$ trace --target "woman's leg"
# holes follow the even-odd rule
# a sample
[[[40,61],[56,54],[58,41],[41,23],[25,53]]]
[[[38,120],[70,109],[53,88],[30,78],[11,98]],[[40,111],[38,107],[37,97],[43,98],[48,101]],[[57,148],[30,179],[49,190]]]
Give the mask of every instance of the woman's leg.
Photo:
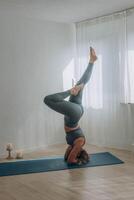
[[[71,94],[71,90],[66,91],[64,92],[58,93],[51,95],[45,97],[44,99],[44,103],[46,103],[49,107],[58,112],[62,114],[66,115],[70,117],[74,117],[74,120],[81,116],[82,111],[80,106],[76,105],[79,104],[81,105],[82,101],[82,97],[83,89],[85,85],[89,80],[90,79],[93,67],[93,63],[96,61],[97,57],[93,48],[90,48],[90,60],[88,65],[87,68],[84,73],[80,79],[77,83],[76,86],[81,85],[83,86],[81,90],[80,90],[76,96]],[[69,102],[65,101],[64,99],[69,96],[70,96]]]
[[[89,80],[91,76],[93,68],[93,63],[90,63],[90,61],[84,73],[80,79],[76,84],[76,86],[81,85],[81,89],[77,95],[76,96],[72,95],[70,96],[69,100],[70,102],[74,102],[78,104],[81,104],[82,102],[82,98],[83,90],[85,85]]]
[[[71,118],[75,121],[75,120],[79,119],[79,118],[81,115],[81,107],[75,103],[66,101],[64,99],[68,97],[70,94],[70,90],[67,91],[59,93],[54,93],[56,94],[49,95],[44,98],[44,103],[49,107],[57,112],[67,116]]]
[[[83,89],[86,84],[90,79],[92,72],[94,63],[97,59],[96,53],[95,52],[93,48],[91,46],[90,48],[90,58],[89,63],[85,71],[80,79],[76,84],[76,88],[78,86],[82,87],[81,88],[78,94],[79,95],[74,96],[76,95],[71,95],[69,100],[70,102],[74,102],[78,104],[81,104],[82,102],[82,97]]]

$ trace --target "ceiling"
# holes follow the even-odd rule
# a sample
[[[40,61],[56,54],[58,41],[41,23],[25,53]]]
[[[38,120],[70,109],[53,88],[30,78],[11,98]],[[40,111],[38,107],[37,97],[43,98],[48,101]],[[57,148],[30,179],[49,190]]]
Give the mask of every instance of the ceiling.
[[[23,14],[30,17],[34,17],[51,21],[64,22],[70,23],[71,22],[78,22],[87,19],[93,18],[104,15],[109,14],[113,12],[120,11],[129,8],[134,7],[134,0],[0,0],[0,10],[4,10],[3,11],[7,10],[11,12],[17,12],[21,14]]]

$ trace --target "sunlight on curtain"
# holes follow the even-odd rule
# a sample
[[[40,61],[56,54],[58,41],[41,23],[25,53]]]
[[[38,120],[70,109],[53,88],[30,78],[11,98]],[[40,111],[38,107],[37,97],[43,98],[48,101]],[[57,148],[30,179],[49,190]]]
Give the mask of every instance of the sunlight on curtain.
[[[72,87],[73,83],[74,80],[75,82],[74,73],[74,59],[72,59],[65,68],[63,72],[63,89],[64,91],[70,89]]]

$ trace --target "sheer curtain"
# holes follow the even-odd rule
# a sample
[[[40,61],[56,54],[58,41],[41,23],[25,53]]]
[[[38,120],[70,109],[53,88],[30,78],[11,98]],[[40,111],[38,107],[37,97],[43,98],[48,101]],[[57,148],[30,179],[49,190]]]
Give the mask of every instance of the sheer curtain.
[[[126,79],[128,82],[128,88],[129,88],[127,92],[126,91],[127,98],[126,102],[130,103],[134,103],[134,9],[132,9],[127,11],[126,24],[126,41],[127,53],[126,58],[127,56],[127,64],[126,62],[127,66],[127,75]]]
[[[83,104],[85,109],[85,113],[81,121],[81,125],[85,133],[88,142],[93,144],[105,146],[110,146],[120,148],[129,148],[132,142],[133,138],[133,121],[134,117],[132,116],[131,105],[126,103],[126,98],[129,102],[128,95],[130,92],[130,77],[129,68],[134,60],[134,58],[129,58],[130,54],[127,50],[128,45],[127,43],[131,44],[127,38],[129,30],[126,31],[127,27],[127,16],[126,12],[119,13],[79,23],[76,24],[76,41],[77,47],[76,66],[75,73],[78,80],[85,68],[88,62],[89,47],[92,46],[95,48],[98,56],[98,60],[95,64],[91,78],[85,89],[83,99]],[[129,20],[128,28],[130,28],[132,20]],[[130,31],[134,34],[134,29]],[[132,46],[132,50],[134,50],[134,46]]]

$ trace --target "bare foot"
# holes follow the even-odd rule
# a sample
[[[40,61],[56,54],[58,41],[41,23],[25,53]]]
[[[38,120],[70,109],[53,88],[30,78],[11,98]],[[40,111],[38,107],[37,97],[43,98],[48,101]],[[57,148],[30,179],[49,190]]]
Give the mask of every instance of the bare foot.
[[[82,90],[84,86],[84,84],[79,84],[81,85],[77,85],[75,86],[70,90],[71,94],[72,95],[77,96],[80,90]]]
[[[95,51],[91,46],[90,49],[90,58],[89,62],[92,63],[94,63],[97,59],[97,57]]]

